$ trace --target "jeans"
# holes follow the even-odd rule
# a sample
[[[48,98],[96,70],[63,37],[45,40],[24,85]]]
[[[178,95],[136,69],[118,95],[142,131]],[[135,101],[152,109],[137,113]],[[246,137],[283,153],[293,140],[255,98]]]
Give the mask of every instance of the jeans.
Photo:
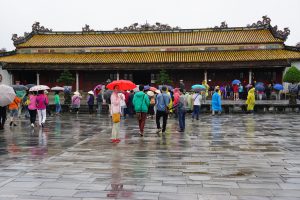
[[[192,118],[194,119],[196,115],[196,119],[199,120],[200,106],[201,105],[194,105],[193,108]]]
[[[56,104],[56,112],[57,114],[61,112],[61,105],[60,104]]]
[[[46,109],[42,109],[44,110],[37,110],[39,122],[40,127],[42,125],[40,124],[44,124],[46,120]]]
[[[37,110],[28,110],[30,115],[30,123],[32,124],[33,123],[34,124],[36,120]]]
[[[141,112],[141,119],[138,119],[139,126],[140,132],[141,133],[143,134],[144,130],[145,123],[147,115],[147,113],[143,112]]]
[[[98,114],[101,114],[102,110],[102,103],[98,102],[98,112],[97,110]]]
[[[180,130],[184,130],[185,128],[185,119],[186,111],[178,110],[178,114],[179,124]]]
[[[162,128],[160,126],[160,118],[163,117],[163,123],[162,132],[165,132],[166,131],[166,127],[167,123],[168,115],[165,111],[157,111],[156,116],[156,121],[157,129],[158,129]]]

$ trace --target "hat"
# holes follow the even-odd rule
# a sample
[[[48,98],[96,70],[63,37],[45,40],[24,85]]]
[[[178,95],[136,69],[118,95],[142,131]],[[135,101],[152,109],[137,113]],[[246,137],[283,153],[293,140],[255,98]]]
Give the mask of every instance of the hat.
[[[76,92],[75,90],[74,95],[80,95],[80,94],[77,90]]]
[[[155,90],[155,93],[160,94],[162,92],[159,90]]]
[[[94,92],[92,90],[87,93],[93,95],[94,95]]]
[[[44,94],[48,94],[48,91],[46,90],[45,89]]]

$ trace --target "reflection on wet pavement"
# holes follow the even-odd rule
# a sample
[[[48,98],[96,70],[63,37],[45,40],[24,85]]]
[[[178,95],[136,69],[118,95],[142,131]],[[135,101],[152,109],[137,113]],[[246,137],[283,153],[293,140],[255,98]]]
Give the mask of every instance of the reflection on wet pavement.
[[[0,199],[175,199],[298,199],[300,195],[300,129],[299,114],[286,114],[284,115],[226,115],[213,117],[208,115],[201,116],[200,121],[192,121],[187,119],[186,133],[177,133],[178,123],[173,119],[169,120],[166,134],[156,135],[154,120],[147,120],[145,135],[142,139],[138,134],[138,127],[135,119],[127,119],[121,122],[121,141],[118,145],[110,143],[111,121],[106,116],[100,117],[84,115],[74,116],[70,115],[49,118],[45,128],[30,128],[29,122],[21,118],[17,127],[5,127],[5,131],[0,132]]]

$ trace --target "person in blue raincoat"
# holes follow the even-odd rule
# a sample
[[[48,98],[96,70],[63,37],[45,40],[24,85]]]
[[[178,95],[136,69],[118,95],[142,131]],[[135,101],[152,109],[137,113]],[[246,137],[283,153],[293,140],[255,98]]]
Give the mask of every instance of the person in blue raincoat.
[[[217,88],[214,93],[212,97],[212,115],[215,115],[215,112],[218,112],[218,114],[221,114],[222,108],[221,103],[222,105],[221,98],[221,97],[219,93],[219,89]]]

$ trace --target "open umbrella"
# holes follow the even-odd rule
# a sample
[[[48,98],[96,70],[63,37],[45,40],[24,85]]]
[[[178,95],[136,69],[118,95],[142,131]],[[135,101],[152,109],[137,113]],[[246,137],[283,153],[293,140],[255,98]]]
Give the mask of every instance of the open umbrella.
[[[154,96],[154,92],[153,91],[149,91],[148,90],[147,95],[151,97],[152,96]]]
[[[95,91],[99,90],[98,91],[102,90],[103,85],[102,84],[98,84],[96,87],[95,85],[94,92],[97,96],[97,92]]]
[[[12,88],[16,91],[24,91],[29,89],[25,86],[23,85],[12,85]]]
[[[118,86],[119,88],[119,90],[132,90],[136,88],[136,85],[132,82],[128,80],[117,80],[115,81],[114,81],[110,83],[106,86],[108,89],[113,90],[115,86]]]
[[[274,88],[274,89],[279,91],[284,89],[283,85],[279,84],[275,84],[273,88]]]
[[[247,83],[246,88],[250,89],[249,88],[253,87],[253,85],[252,84],[248,84]]]
[[[52,87],[51,90],[54,91],[64,91],[65,88],[57,86],[56,87]]]
[[[149,85],[145,85],[144,88],[144,90],[149,90],[150,88],[150,86]]]
[[[0,106],[6,106],[12,102],[16,96],[16,95],[13,88],[7,85],[1,84],[0,87]]]
[[[161,90],[163,86],[166,86],[169,91],[172,91],[173,89],[173,87],[169,85],[159,85],[159,89]]]
[[[29,89],[33,87],[37,85],[35,84],[26,84],[28,85],[24,85]]]
[[[195,89],[201,89],[199,90],[203,89],[201,90],[206,90],[206,87],[204,85],[198,84],[196,84],[192,86],[193,91]]]
[[[47,86],[45,85],[38,85],[36,86],[35,86],[29,89],[29,91],[36,91],[47,90],[51,89]]]
[[[232,85],[237,85],[241,83],[241,81],[236,79],[232,81]]]
[[[256,84],[255,89],[256,90],[261,92],[265,90],[265,89],[264,85],[260,84]]]
[[[153,87],[150,87],[149,90],[154,92],[158,89],[157,88]]]
[[[157,94],[160,94],[162,92],[159,90],[155,90],[156,95]]]

